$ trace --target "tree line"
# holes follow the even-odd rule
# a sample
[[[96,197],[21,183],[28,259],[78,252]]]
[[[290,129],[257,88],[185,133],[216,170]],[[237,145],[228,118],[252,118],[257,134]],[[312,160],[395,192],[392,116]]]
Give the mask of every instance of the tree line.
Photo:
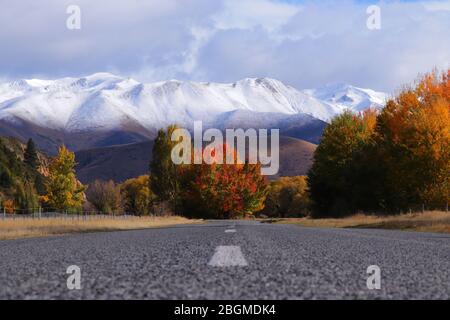
[[[399,213],[426,207],[430,209],[448,207],[450,184],[450,70],[444,73],[433,72],[422,77],[412,87],[406,87],[393,97],[379,113],[371,109],[359,115],[347,112],[334,118],[325,130],[320,143],[315,153],[313,165],[308,175],[308,184],[314,216],[344,216],[358,212]]]
[[[150,174],[127,180],[119,184],[112,181],[94,181],[85,186],[77,179],[75,155],[64,146],[60,147],[56,156],[51,159],[46,176],[38,171],[41,166],[33,141],[29,141],[22,161],[4,145],[0,144],[0,202],[7,213],[32,213],[41,207],[45,211],[54,211],[62,213],[78,213],[87,211],[106,214],[117,214],[124,213],[136,215],[165,214],[179,214],[189,217],[216,218],[234,218],[252,214],[263,209],[268,189],[268,183],[261,174],[259,165],[239,164],[228,165],[215,163],[211,165],[204,163],[200,165],[176,165],[172,162],[170,154],[174,143],[171,139],[171,134],[176,127],[171,125],[167,130],[159,130],[153,149],[153,158],[149,166]],[[231,153],[233,158],[237,160],[237,152],[223,145],[223,156],[227,158],[227,153]]]

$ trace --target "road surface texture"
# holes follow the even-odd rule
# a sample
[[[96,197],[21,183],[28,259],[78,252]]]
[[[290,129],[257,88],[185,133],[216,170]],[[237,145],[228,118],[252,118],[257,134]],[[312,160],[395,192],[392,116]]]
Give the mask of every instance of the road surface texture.
[[[251,221],[212,221],[202,225],[184,225],[155,229],[102,233],[96,233],[29,239],[0,241],[0,299],[253,299],[450,299],[450,235],[379,230],[302,228],[298,226],[265,224]],[[81,268],[81,290],[68,290],[66,268],[75,264]],[[372,265],[380,266],[381,273],[381,290],[371,290],[367,289],[367,268]]]

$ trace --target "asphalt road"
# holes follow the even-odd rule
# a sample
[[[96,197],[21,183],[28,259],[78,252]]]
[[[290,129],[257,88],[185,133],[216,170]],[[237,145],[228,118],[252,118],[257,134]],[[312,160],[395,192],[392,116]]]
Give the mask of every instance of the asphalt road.
[[[0,241],[0,299],[172,299],[392,299],[450,299],[450,235],[377,230],[301,228],[297,226],[264,224],[256,222],[222,221],[198,225],[187,225],[147,230],[83,234],[44,238]],[[71,290],[67,288],[67,268],[71,265],[78,265],[81,271],[81,290]],[[381,271],[381,290],[368,290],[366,282],[368,277],[367,268],[371,265],[378,265]]]

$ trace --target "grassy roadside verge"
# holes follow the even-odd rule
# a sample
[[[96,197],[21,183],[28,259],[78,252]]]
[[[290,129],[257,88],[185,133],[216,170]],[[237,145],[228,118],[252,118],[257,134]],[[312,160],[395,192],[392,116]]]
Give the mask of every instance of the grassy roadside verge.
[[[360,214],[344,218],[336,219],[327,218],[325,219],[298,218],[275,219],[270,222],[277,223],[295,224],[307,227],[342,228],[362,228],[389,229],[409,231],[450,233],[450,213],[441,211],[430,211],[430,212],[407,214],[395,216],[372,216]]]
[[[176,216],[168,217],[129,217],[121,219],[119,218],[90,218],[86,220],[53,218],[33,219],[0,219],[0,240],[11,239],[35,237],[41,237],[53,235],[59,235],[77,233],[113,231],[140,229],[163,227],[179,224],[190,224],[201,223],[201,220],[192,220]]]

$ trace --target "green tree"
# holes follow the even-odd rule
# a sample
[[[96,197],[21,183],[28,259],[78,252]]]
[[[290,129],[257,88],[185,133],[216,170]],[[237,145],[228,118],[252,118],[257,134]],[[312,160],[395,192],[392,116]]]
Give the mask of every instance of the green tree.
[[[178,167],[173,162],[171,158],[171,151],[176,142],[171,141],[172,134],[178,127],[174,125],[170,125],[166,130],[160,129],[154,143],[150,168],[152,178],[150,180],[150,188],[158,198],[159,201],[166,201],[170,203],[173,209],[177,206],[179,195],[179,180]]]
[[[32,213],[36,212],[39,206],[39,198],[33,185],[32,182],[26,181],[24,183],[16,182],[15,189],[14,198],[14,202],[17,209],[19,209],[19,213]]]
[[[7,147],[0,138],[0,193],[3,199],[2,202],[9,203],[8,207],[8,211],[11,212],[18,209],[18,213],[26,213],[35,210],[39,207],[38,196],[35,190],[33,175],[30,170],[17,156],[14,152]]]
[[[27,141],[27,145],[24,154],[24,163],[26,167],[28,176],[27,179],[34,181],[34,186],[39,195],[44,195],[46,191],[45,186],[45,178],[39,170],[41,165],[34,142],[31,138]]]
[[[10,150],[6,146],[0,139],[0,188],[11,191],[13,187],[14,183],[16,179],[23,180],[24,176],[25,169],[23,165],[16,155]]]
[[[85,187],[76,179],[75,168],[76,163],[74,153],[69,151],[65,146],[59,148],[59,154],[52,159],[49,168],[49,173],[46,185],[47,192],[44,199],[48,206],[55,209],[63,211],[74,211],[80,209],[85,197],[84,193]]]
[[[11,187],[11,186],[13,182],[13,178],[11,172],[7,166],[4,165],[6,164],[0,163],[0,187],[7,188]]]
[[[40,165],[40,163],[36,149],[34,142],[31,138],[27,141],[27,145],[24,154],[24,162],[27,166],[35,171],[37,171]]]
[[[360,115],[353,114],[351,111],[347,111],[342,114],[334,118],[324,131],[321,141],[314,155],[314,163],[308,174],[308,184],[312,201],[313,215],[318,216],[325,216],[329,215],[340,216],[353,213],[357,210],[354,198],[351,194],[351,190],[357,190],[358,186],[355,186],[354,159],[373,137],[376,120],[376,115],[372,110]]]

